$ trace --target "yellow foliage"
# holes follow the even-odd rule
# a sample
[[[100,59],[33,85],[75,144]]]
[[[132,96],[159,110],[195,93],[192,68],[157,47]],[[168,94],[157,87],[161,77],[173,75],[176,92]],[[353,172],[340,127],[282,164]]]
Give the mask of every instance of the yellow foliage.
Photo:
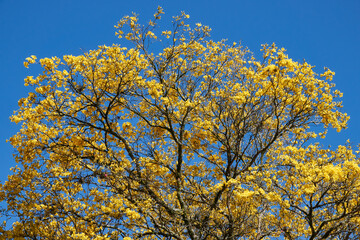
[[[174,18],[173,29],[160,31],[157,26],[163,11],[160,6],[147,26],[142,26],[136,15],[123,17],[116,26],[117,36],[131,42],[134,46],[129,49],[119,45],[101,46],[79,56],[66,55],[62,58],[45,58],[38,60],[43,70],[37,77],[29,76],[25,79],[25,85],[35,88],[28,97],[19,100],[19,108],[10,119],[16,123],[22,123],[20,131],[9,140],[16,150],[15,158],[18,164],[6,182],[0,185],[0,198],[8,207],[0,211],[1,216],[11,218],[0,225],[1,239],[257,239],[281,237],[287,239],[342,239],[359,236],[360,190],[360,173],[359,158],[348,143],[334,150],[321,148],[315,141],[318,136],[325,137],[327,128],[332,127],[339,131],[345,128],[349,117],[340,111],[341,103],[336,100],[343,95],[330,83],[335,73],[326,68],[323,74],[316,74],[307,62],[296,62],[274,44],[262,46],[263,56],[258,60],[245,48],[235,43],[230,45],[223,41],[216,42],[209,39],[210,28],[199,23],[193,29],[186,23],[189,15],[182,13]],[[159,52],[150,52],[149,45],[160,43],[166,46]],[[30,56],[24,63],[25,67],[38,62],[36,56]],[[312,128],[315,124],[320,125],[320,133]]]

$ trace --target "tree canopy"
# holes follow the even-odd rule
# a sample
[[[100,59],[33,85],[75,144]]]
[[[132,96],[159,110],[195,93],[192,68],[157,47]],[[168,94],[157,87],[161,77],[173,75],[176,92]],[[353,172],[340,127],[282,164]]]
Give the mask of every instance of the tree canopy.
[[[269,239],[274,238],[297,239],[358,239],[360,231],[360,176],[359,157],[349,142],[335,148],[324,148],[315,138],[326,138],[327,128],[344,129],[349,117],[341,111],[340,93],[331,82],[334,74],[329,68],[320,74],[314,73],[314,67],[306,62],[297,62],[287,56],[285,49],[272,45],[262,45],[262,57],[258,61],[251,52],[240,44],[228,44],[225,40],[216,42],[210,39],[210,28],[199,23],[192,28],[186,23],[189,16],[184,13],[173,18],[171,30],[163,30],[159,24],[163,11],[159,7],[152,20],[145,25],[140,24],[136,15],[124,17],[116,26],[116,35],[133,45],[127,48],[122,45],[102,46],[78,56],[66,55],[62,59],[55,57],[38,59],[34,56],[28,57],[23,65],[40,64],[43,70],[37,77],[27,76],[24,84],[34,87],[28,96],[19,101],[19,109],[11,118],[12,122],[21,123],[21,130],[9,140],[16,150],[15,158],[18,164],[6,182],[0,185],[0,199],[7,204],[0,212],[2,219],[6,219],[0,230],[2,239],[189,239]]]

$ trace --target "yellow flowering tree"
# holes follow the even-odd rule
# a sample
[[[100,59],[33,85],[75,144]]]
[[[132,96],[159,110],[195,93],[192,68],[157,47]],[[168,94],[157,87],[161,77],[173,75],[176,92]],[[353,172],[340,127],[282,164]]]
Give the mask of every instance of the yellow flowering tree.
[[[119,45],[101,46],[82,55],[38,59],[33,55],[26,60],[25,65],[40,64],[44,71],[36,77],[28,76],[24,82],[35,89],[19,102],[19,110],[10,118],[13,122],[22,123],[21,130],[9,140],[16,149],[15,159],[18,165],[12,169],[13,173],[0,187],[0,199],[7,204],[0,212],[3,222],[0,229],[2,239],[230,239],[269,239],[278,237],[288,239],[354,239],[360,236],[360,175],[359,158],[348,143],[335,149],[326,149],[315,143],[315,137],[325,137],[327,128],[332,127],[339,131],[345,127],[349,116],[339,111],[342,102],[334,101],[342,95],[331,82],[334,73],[326,68],[323,74],[316,74],[310,64],[293,61],[285,52],[274,45],[263,45],[263,57],[259,61],[245,48],[237,44],[227,45],[225,41],[216,42],[209,39],[209,27],[198,24],[193,28],[186,24],[187,14],[174,17],[172,30],[163,30],[157,25],[163,12],[159,7],[153,19],[146,26],[139,24],[136,15],[124,17],[116,26],[118,37],[127,39],[134,47],[126,48]]]

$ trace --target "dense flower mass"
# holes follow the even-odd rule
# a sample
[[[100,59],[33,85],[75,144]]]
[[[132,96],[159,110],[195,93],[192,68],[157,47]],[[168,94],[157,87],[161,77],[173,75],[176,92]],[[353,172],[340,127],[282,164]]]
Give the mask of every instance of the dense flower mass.
[[[13,122],[22,123],[21,130],[9,140],[16,149],[15,157],[18,164],[6,182],[0,185],[0,200],[6,202],[6,208],[0,211],[2,219],[7,220],[0,226],[1,239],[173,239],[268,239],[280,237],[287,239],[357,239],[360,232],[360,175],[359,158],[349,143],[334,149],[325,149],[313,139],[320,137],[325,138],[327,128],[344,129],[349,116],[339,111],[342,103],[336,100],[342,95],[331,82],[335,73],[326,68],[323,74],[314,73],[312,66],[306,62],[299,63],[288,57],[285,50],[274,45],[262,45],[262,59],[257,60],[247,49],[236,43],[229,45],[224,41],[216,42],[209,39],[210,28],[199,23],[193,29],[185,23],[189,16],[184,13],[174,18],[171,31],[162,29],[157,25],[164,11],[160,8],[146,27],[140,24],[136,15],[124,17],[116,26],[117,36],[131,42],[134,48],[127,48],[120,45],[102,46],[78,56],[66,55],[62,59],[55,57],[38,59],[34,56],[28,57],[23,65],[40,64],[44,71],[36,77],[30,76],[25,79],[25,85],[35,89],[19,102],[19,110],[10,118]]]

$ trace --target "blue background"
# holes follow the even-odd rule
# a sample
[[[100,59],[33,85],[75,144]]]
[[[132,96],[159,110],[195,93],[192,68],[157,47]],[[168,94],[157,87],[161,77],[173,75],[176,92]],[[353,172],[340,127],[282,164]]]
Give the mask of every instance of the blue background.
[[[23,79],[28,75],[38,75],[40,67],[23,68],[23,62],[25,58],[35,54],[38,58],[57,56],[68,54],[77,55],[105,44],[122,43],[114,35],[114,25],[125,15],[135,12],[139,14],[140,22],[145,23],[151,18],[158,5],[163,6],[165,13],[164,20],[170,22],[172,16],[184,11],[189,14],[191,23],[199,22],[213,28],[212,35],[213,40],[228,39],[229,43],[240,41],[259,57],[260,44],[274,42],[280,47],[286,48],[290,57],[298,61],[307,60],[320,73],[325,66],[336,72],[334,80],[338,89],[344,93],[343,101],[344,105],[343,110],[351,116],[347,130],[338,133],[331,131],[323,145],[333,145],[344,144],[348,138],[355,144],[360,143],[360,106],[360,57],[360,1],[356,0],[333,1],[329,0],[261,0],[225,0],[219,1],[203,0],[169,1],[142,0],[134,1],[108,0],[94,1],[88,0],[34,1],[24,1],[0,0],[0,123],[0,182],[4,181],[10,172],[9,168],[15,165],[12,155],[14,151],[9,143],[4,142],[19,130],[20,126],[10,122],[8,117],[18,108],[17,101],[24,96],[32,89],[24,86]]]

